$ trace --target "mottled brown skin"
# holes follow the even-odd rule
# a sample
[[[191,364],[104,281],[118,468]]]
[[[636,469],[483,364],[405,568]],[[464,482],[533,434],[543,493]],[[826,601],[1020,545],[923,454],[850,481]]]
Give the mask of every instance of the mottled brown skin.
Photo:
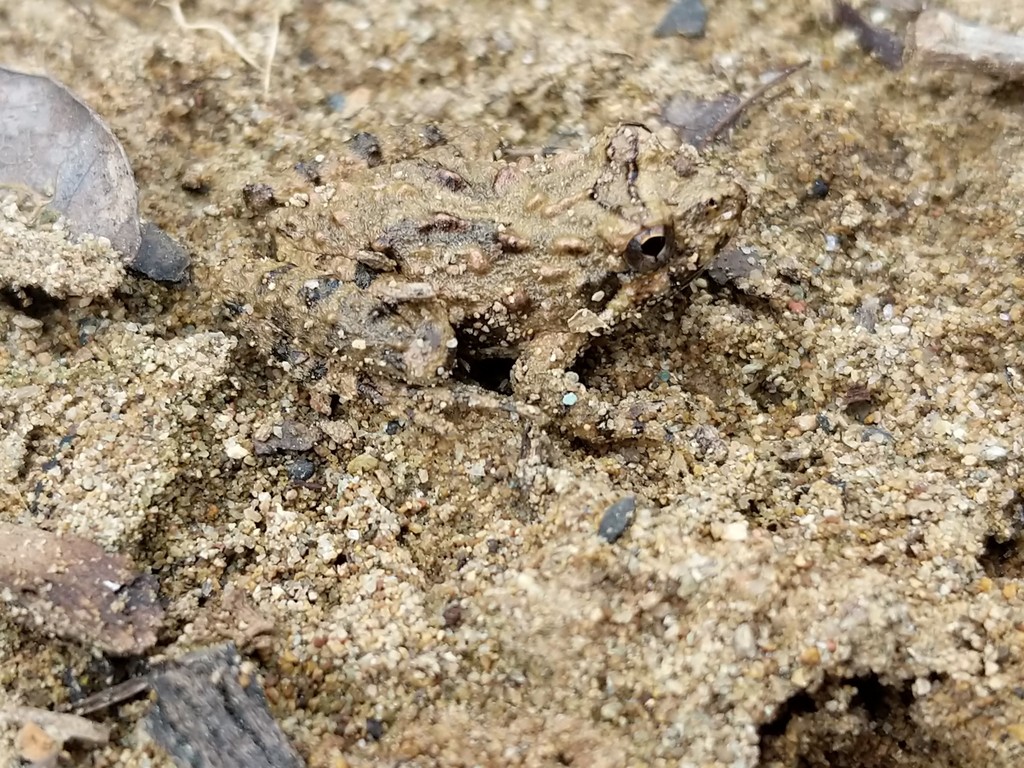
[[[224,272],[228,293],[241,308],[237,321],[243,333],[321,392],[354,396],[358,379],[387,380],[424,387],[445,384],[457,359],[515,358],[511,382],[516,402],[533,404],[583,438],[599,438],[607,427],[597,423],[613,411],[564,374],[590,342],[655,300],[673,294],[699,275],[736,230],[746,198],[738,184],[704,169],[678,170],[685,163],[644,127],[626,125],[605,132],[579,151],[495,160],[496,139],[482,131],[440,139],[437,134],[394,133],[357,137],[334,156],[300,173],[290,169],[264,187],[247,188],[246,195],[266,258],[253,264],[251,256],[229,263]]]

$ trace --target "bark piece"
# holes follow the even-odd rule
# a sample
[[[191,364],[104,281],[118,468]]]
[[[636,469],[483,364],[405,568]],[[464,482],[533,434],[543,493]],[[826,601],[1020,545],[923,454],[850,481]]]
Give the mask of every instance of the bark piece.
[[[921,13],[911,28],[907,41],[912,61],[925,67],[970,70],[1010,80],[1024,79],[1024,37],[1014,35],[989,27],[972,24],[949,12],[937,9],[929,9]]]
[[[156,702],[144,722],[144,730],[184,768],[290,768],[303,766],[304,762],[287,741],[268,709],[265,696],[254,669],[243,663],[232,642],[204,649],[188,655],[150,679]]]
[[[0,523],[0,599],[10,607],[14,617],[24,625],[119,656],[140,654],[155,644],[164,612],[158,602],[155,579],[134,570],[127,556],[109,554],[93,542],[76,536],[63,536],[23,526]]]

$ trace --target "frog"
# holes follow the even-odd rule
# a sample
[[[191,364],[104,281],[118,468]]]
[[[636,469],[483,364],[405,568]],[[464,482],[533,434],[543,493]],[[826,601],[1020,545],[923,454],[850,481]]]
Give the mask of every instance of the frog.
[[[660,410],[654,398],[632,397],[627,419],[571,372],[591,344],[659,301],[680,295],[706,268],[737,232],[748,197],[742,184],[644,125],[629,123],[601,131],[577,149],[515,149],[487,130],[393,129],[357,134],[341,145],[243,187],[244,213],[251,225],[252,249],[224,264],[221,279],[239,333],[271,360],[303,381],[320,403],[372,395],[385,402],[401,393],[440,391],[454,400],[488,401],[470,374],[491,364],[509,374],[495,389],[502,406],[589,441],[634,435]]]

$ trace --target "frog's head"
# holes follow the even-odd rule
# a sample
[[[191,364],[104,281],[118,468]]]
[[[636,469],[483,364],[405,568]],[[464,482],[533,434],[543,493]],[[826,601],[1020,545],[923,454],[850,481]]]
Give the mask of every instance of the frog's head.
[[[746,201],[745,189],[725,174],[700,164],[697,157],[687,158],[684,150],[671,150],[654,134],[642,126],[624,125],[614,130],[605,141],[608,163],[605,173],[593,187],[593,199],[614,215],[606,218],[602,237],[618,260],[617,272],[624,277],[660,274],[676,286],[690,282],[706,268],[738,229]]]

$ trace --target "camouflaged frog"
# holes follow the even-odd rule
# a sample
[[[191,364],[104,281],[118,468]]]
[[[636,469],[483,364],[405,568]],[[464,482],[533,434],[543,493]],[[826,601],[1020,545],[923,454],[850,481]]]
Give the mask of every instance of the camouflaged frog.
[[[493,359],[513,361],[508,382],[515,407],[545,414],[572,433],[591,440],[607,436],[615,409],[567,373],[589,343],[653,302],[679,291],[701,273],[737,229],[747,196],[732,180],[689,162],[642,126],[624,125],[598,135],[579,151],[501,153],[493,133],[469,132],[448,139],[436,129],[357,135],[336,153],[283,171],[272,184],[256,183],[242,190],[260,248],[225,265],[222,277],[242,335],[322,395],[358,396],[364,382],[380,393],[392,388],[472,387],[460,373]],[[644,408],[633,407],[634,418],[642,421]]]

